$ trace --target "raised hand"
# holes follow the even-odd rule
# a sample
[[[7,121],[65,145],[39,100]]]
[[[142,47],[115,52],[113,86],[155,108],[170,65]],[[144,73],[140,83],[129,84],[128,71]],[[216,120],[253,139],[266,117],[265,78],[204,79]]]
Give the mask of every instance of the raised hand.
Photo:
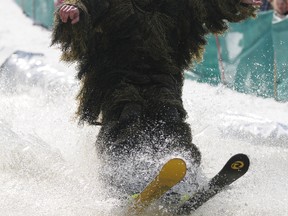
[[[59,10],[59,14],[61,19],[63,23],[67,23],[68,20],[71,19],[71,24],[74,24],[78,22],[80,18],[80,13],[78,8],[72,5],[63,5]]]

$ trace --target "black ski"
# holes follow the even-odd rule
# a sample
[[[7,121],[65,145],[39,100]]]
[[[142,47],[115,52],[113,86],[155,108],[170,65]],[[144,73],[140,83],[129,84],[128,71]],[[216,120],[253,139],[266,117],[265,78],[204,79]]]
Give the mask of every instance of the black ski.
[[[230,158],[220,172],[210,180],[208,184],[200,189],[191,197],[177,208],[174,213],[176,215],[187,215],[194,211],[206,202],[215,195],[221,191],[226,187],[238,179],[246,173],[248,169],[250,164],[249,159],[246,155],[242,154],[237,154]]]

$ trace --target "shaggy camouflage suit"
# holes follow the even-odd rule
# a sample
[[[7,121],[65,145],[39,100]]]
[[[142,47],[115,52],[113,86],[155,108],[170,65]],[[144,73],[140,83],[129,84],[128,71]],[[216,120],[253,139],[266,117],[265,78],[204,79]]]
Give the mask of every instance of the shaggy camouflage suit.
[[[109,155],[114,157],[132,153],[132,149],[138,151],[150,144],[152,151],[162,151],[166,149],[178,149],[182,151],[189,151],[192,158],[199,164],[201,156],[196,146],[192,144],[192,137],[189,125],[185,123],[186,113],[183,107],[182,99],[183,73],[184,69],[188,69],[193,61],[201,59],[203,48],[206,43],[205,36],[209,33],[223,33],[227,28],[227,22],[237,22],[255,15],[255,8],[251,6],[240,3],[240,0],[65,0],[66,4],[76,5],[80,10],[80,22],[74,25],[67,23],[62,23],[57,14],[56,18],[52,44],[60,44],[63,54],[62,59],[68,62],[77,62],[79,66],[78,77],[82,85],[78,96],[79,102],[78,113],[81,121],[91,124],[102,124],[97,141],[97,146],[100,154]]]

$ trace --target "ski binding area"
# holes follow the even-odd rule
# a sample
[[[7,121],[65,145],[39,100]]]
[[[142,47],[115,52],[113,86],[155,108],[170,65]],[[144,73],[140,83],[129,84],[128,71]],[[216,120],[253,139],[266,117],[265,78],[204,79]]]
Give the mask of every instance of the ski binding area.
[[[188,215],[197,209],[218,193],[225,189],[225,187],[229,185],[244,175],[248,171],[250,163],[249,159],[246,155],[242,154],[237,154],[230,158],[221,170],[204,186],[199,189],[193,194],[187,196],[186,200],[181,202],[176,206],[174,206],[174,209],[170,209],[172,215]],[[184,177],[186,173],[186,164],[181,158],[175,158],[170,160],[165,164],[158,174],[154,179],[135,199],[132,206],[129,209],[127,213],[129,215],[140,215],[144,211],[146,207],[154,201],[158,199],[168,191],[174,186],[180,182]]]

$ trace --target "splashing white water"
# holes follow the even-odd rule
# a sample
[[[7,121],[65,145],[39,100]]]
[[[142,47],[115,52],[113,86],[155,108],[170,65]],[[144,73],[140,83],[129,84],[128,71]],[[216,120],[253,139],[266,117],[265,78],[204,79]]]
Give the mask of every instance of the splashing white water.
[[[45,85],[29,85],[25,87],[25,91],[8,92],[5,85],[1,85],[0,94],[0,215],[68,215],[123,215],[120,206],[122,201],[111,195],[99,180],[98,171],[101,165],[97,157],[94,144],[99,128],[90,126],[79,127],[74,119],[74,115],[77,105],[74,99],[78,89],[77,83],[69,88],[64,88],[58,79],[53,81],[53,85],[57,90],[49,88]],[[284,216],[288,215],[287,203],[288,199],[287,179],[288,175],[288,150],[287,145],[288,103],[278,103],[271,99],[263,99],[234,92],[221,86],[215,88],[204,84],[200,84],[186,80],[184,88],[184,103],[189,115],[188,121],[191,125],[194,136],[194,143],[199,147],[202,154],[202,170],[208,177],[212,177],[233,154],[240,152],[248,154],[251,161],[251,168],[243,178],[233,184],[229,189],[213,198],[192,215],[219,216],[253,216],[271,215]],[[21,50],[44,53],[46,57],[45,62],[57,71],[63,71],[63,77],[69,77],[75,74],[75,69],[58,63],[59,51],[49,47],[50,32],[39,27],[32,25],[32,21],[25,17],[13,1],[2,0],[0,11],[1,17],[6,21],[1,24],[0,35],[0,64],[16,50]]]

